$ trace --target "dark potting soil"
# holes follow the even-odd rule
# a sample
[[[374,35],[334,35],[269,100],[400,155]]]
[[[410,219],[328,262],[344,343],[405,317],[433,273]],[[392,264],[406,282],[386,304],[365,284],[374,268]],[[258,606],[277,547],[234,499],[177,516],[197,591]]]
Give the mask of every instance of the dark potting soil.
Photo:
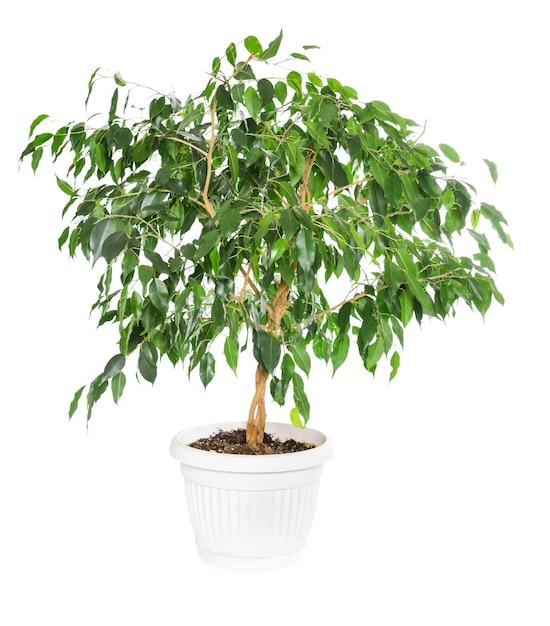
[[[252,449],[246,445],[246,429],[235,429],[233,430],[220,430],[207,437],[199,439],[189,444],[192,447],[202,450],[230,454],[252,455],[273,454],[282,454],[302,451],[316,447],[314,443],[300,442],[293,439],[282,440],[265,432],[263,443],[257,450]]]

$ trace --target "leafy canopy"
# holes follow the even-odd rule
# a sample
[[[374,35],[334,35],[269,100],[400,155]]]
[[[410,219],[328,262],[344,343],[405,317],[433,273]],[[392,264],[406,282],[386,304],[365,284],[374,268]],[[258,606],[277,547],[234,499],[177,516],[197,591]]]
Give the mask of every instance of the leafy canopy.
[[[248,348],[269,377],[272,398],[282,406],[291,388],[294,402],[290,420],[299,425],[308,421],[310,409],[304,383],[314,356],[338,369],[347,358],[351,342],[355,343],[367,371],[374,373],[382,356],[390,358],[392,379],[398,370],[405,328],[413,318],[452,316],[460,300],[484,314],[493,301],[504,302],[495,284],[488,237],[478,229],[482,221],[491,225],[504,243],[511,245],[503,215],[492,205],[476,202],[474,187],[447,172],[462,163],[454,148],[444,143],[436,149],[421,142],[422,129],[380,101],[360,102],[356,89],[311,71],[289,69],[288,63],[276,62],[283,33],[265,47],[252,35],[239,48],[231,42],[223,56],[214,58],[208,83],[200,93],[181,101],[176,95],[147,91],[115,74],[108,77],[96,70],[89,81],[87,103],[100,80],[112,80],[113,88],[103,118],[96,116],[43,133],[38,130],[50,117],[41,114],[31,124],[30,141],[21,158],[29,156],[35,171],[47,149],[53,161],[67,159],[67,173],[56,182],[68,199],[61,213],[73,216],[58,240],[74,256],[78,251],[103,269],[93,310],[99,312],[99,324],[116,323],[120,334],[117,352],[87,388],[88,420],[94,404],[109,387],[116,403],[124,392],[126,357],[136,352],[139,376],[154,384],[161,356],[197,371],[206,387],[216,374],[215,343],[235,373],[241,352]],[[456,254],[454,243],[462,234],[472,239],[476,251],[470,255]],[[284,59],[297,65],[309,63],[305,49]],[[77,392],[69,410],[72,417],[84,388]],[[494,182],[498,176],[495,164],[486,160]]]

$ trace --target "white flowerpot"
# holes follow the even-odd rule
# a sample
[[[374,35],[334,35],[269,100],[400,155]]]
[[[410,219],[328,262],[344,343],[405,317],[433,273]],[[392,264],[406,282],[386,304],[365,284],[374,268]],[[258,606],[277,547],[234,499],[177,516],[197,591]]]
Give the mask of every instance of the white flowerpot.
[[[290,564],[299,558],[305,546],[315,510],[323,464],[332,456],[333,448],[330,439],[320,432],[309,428],[299,429],[290,424],[268,423],[266,431],[282,439],[292,439],[316,443],[315,448],[293,453],[269,455],[235,455],[203,451],[187,445],[220,429],[227,430],[247,427],[242,421],[206,425],[185,430],[176,435],[171,442],[170,452],[180,463],[184,479],[186,499],[199,553],[205,560],[218,565],[242,569],[266,569]]]

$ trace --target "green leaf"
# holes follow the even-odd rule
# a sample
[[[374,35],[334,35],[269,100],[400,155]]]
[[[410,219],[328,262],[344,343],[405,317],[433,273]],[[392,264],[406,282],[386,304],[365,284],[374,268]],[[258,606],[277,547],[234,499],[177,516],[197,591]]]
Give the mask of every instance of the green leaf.
[[[257,37],[253,36],[249,36],[245,38],[244,43],[245,47],[250,54],[257,55],[261,55],[262,51],[263,51],[262,46]]]
[[[404,327],[410,322],[414,313],[414,301],[412,297],[408,291],[402,291],[400,294],[399,299],[401,307],[401,321]]]
[[[441,151],[444,155],[446,157],[451,161],[455,163],[460,163],[460,157],[454,148],[447,144],[441,143],[439,147]]]
[[[30,126],[29,135],[29,137],[31,137],[35,129],[40,123],[49,118],[49,114],[41,114],[36,117],[33,121]]]
[[[278,364],[280,358],[281,348],[280,341],[274,335],[263,330],[254,333],[255,339],[255,343],[257,350],[257,356],[259,356],[259,362],[267,372],[272,373]]]
[[[511,240],[504,230],[502,224],[508,224],[501,212],[492,205],[482,202],[480,205],[480,210],[482,215],[489,220],[491,224],[498,234],[501,240],[506,244],[511,245]]]
[[[113,78],[115,82],[118,86],[122,87],[126,86],[127,83],[126,82],[122,77],[120,73],[121,72],[116,71],[113,77]]]
[[[217,229],[201,234],[201,235],[198,241],[198,245],[197,250],[195,256],[196,259],[200,259],[206,256],[214,247],[219,242],[220,233]]]
[[[170,274],[170,268],[169,266],[160,255],[160,254],[152,250],[144,249],[143,251],[144,255],[151,263],[153,267],[157,272],[166,274]]]
[[[290,71],[287,76],[287,84],[295,91],[299,93],[301,92],[302,84],[302,78],[301,74],[295,71]]]
[[[290,412],[290,420],[292,424],[293,425],[298,428],[305,428],[305,424],[300,415],[300,411],[299,411],[298,407],[293,407]]]
[[[213,356],[209,353],[205,353],[202,357],[200,361],[200,365],[199,372],[201,381],[205,389],[214,377],[215,373],[215,360]]]
[[[102,219],[96,223],[90,236],[90,246],[94,259],[94,263],[103,256],[103,246],[108,237],[115,232],[115,227],[112,219]]]
[[[311,232],[302,228],[296,237],[296,246],[299,264],[306,273],[310,271],[315,261],[316,250],[316,246],[314,238]]]
[[[492,179],[494,183],[496,183],[498,179],[498,173],[497,166],[494,162],[487,159],[483,159],[484,162],[487,166],[489,170]]]
[[[155,382],[157,375],[157,348],[150,342],[145,342],[142,346],[138,360],[138,370],[144,379],[152,384]]]
[[[215,77],[216,76],[220,70],[221,66],[221,60],[219,56],[217,56],[213,59],[212,64],[212,73]]]
[[[327,126],[338,116],[339,110],[335,103],[329,100],[322,102],[318,115],[318,120],[323,126]]]
[[[384,188],[384,194],[387,200],[392,206],[396,206],[401,198],[403,192],[403,188],[400,177],[393,169],[387,173]]]
[[[274,40],[270,42],[266,50],[262,51],[259,57],[261,60],[265,61],[269,59],[274,57],[277,53],[279,49],[282,39],[283,35],[283,31],[281,30],[278,36]]]
[[[232,66],[235,67],[236,63],[236,47],[234,43],[230,43],[226,50],[226,55],[227,59]]]
[[[114,376],[111,381],[111,389],[114,402],[117,404],[119,400],[123,393],[126,383],[126,375],[122,372],[120,372]]]
[[[281,81],[278,81],[275,85],[274,90],[275,88],[275,96],[280,103],[282,104],[286,101],[287,93],[287,87],[285,83]]]
[[[395,351],[392,356],[390,360],[390,363],[392,367],[392,370],[390,374],[390,382],[396,376],[398,369],[400,365],[400,354],[396,351]]]
[[[302,378],[296,371],[293,376],[293,397],[300,414],[302,417],[305,425],[307,423],[310,417],[310,404],[304,389],[304,384]]]
[[[77,409],[79,401],[82,395],[84,389],[84,385],[79,389],[78,389],[74,395],[73,399],[71,402],[69,410],[69,420],[73,416]]]
[[[433,311],[433,303],[422,285],[418,279],[418,272],[413,257],[403,244],[395,249],[397,263],[401,268],[404,271],[405,279],[414,295],[421,305],[424,311],[429,314]]]
[[[374,373],[377,364],[380,359],[384,353],[385,349],[385,343],[384,339],[382,335],[378,335],[373,343],[368,346],[367,351],[365,362],[365,366],[368,371]]]
[[[301,340],[292,346],[291,349],[292,355],[295,363],[305,374],[309,376],[310,371],[311,367],[311,359],[309,354],[307,350],[305,341]]]
[[[149,293],[151,301],[157,310],[164,314],[166,313],[169,301],[169,294],[168,289],[164,282],[158,278],[154,278],[149,287]]]
[[[217,105],[224,109],[228,110],[232,110],[235,105],[232,98],[230,94],[227,90],[224,85],[220,85],[216,92],[216,99]]]
[[[124,368],[126,361],[126,357],[122,354],[117,354],[110,359],[107,363],[105,367],[102,375],[104,379],[112,378],[118,374]]]
[[[228,154],[228,162],[232,179],[234,183],[237,183],[239,179],[239,161],[237,152],[231,144],[227,144],[226,147]]]
[[[118,104],[118,97],[119,93],[118,89],[115,89],[112,96],[111,101],[111,105],[109,113],[108,120],[109,124],[111,124],[115,118]]]
[[[237,374],[238,356],[238,344],[236,340],[229,336],[225,339],[224,348],[224,354],[228,365],[235,374]]]
[[[249,112],[252,118],[256,118],[258,115],[262,105],[262,98],[258,93],[253,87],[249,86],[244,93],[244,101],[245,105]]]
[[[350,339],[348,334],[342,334],[338,336],[334,342],[332,351],[331,356],[331,361],[333,368],[333,375],[345,361],[348,355],[350,344]]]
[[[56,175],[56,179],[58,187],[66,194],[70,196],[72,196],[76,193],[74,189],[65,181],[61,179]]]
[[[274,264],[284,253],[288,248],[288,243],[287,239],[280,238],[275,241],[271,248],[271,255],[269,261],[270,265]]]
[[[70,227],[68,225],[63,231],[61,235],[58,239],[58,246],[60,250],[61,250],[63,246],[66,242],[69,236],[70,231]]]
[[[43,148],[39,147],[32,153],[31,164],[32,169],[35,173],[37,169],[41,159],[43,155]]]
[[[102,248],[102,255],[108,263],[111,263],[126,247],[130,239],[124,232],[114,232],[105,239]]]
[[[289,385],[292,381],[295,371],[295,365],[293,359],[288,353],[283,356],[281,367],[282,380],[285,394],[287,389]]]
[[[258,93],[260,94],[262,101],[262,105],[265,106],[271,102],[275,94],[274,85],[267,79],[263,78],[258,81]]]

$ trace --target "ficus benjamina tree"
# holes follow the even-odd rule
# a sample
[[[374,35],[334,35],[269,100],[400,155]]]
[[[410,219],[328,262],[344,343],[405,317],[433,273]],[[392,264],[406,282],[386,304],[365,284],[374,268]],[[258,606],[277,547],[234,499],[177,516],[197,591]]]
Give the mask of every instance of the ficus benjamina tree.
[[[338,371],[354,343],[367,371],[374,373],[382,357],[390,361],[390,380],[398,370],[405,329],[412,320],[453,316],[460,300],[484,315],[494,300],[504,302],[494,282],[495,269],[483,223],[490,225],[505,244],[512,246],[503,215],[492,205],[477,201],[474,187],[458,175],[462,163],[455,149],[444,143],[435,148],[421,142],[424,129],[378,100],[361,102],[355,89],[311,70],[308,46],[277,61],[283,32],[265,47],[253,36],[227,47],[224,55],[214,58],[204,90],[184,100],[125,81],[120,74],[93,73],[88,84],[86,107],[100,80],[110,82],[104,113],[43,132],[51,117],[41,114],[31,123],[30,140],[20,159],[29,157],[35,171],[45,153],[67,173],[56,177],[58,187],[67,197],[61,214],[72,217],[58,240],[74,256],[79,252],[103,269],[94,305],[100,324],[116,324],[119,332],[117,351],[96,378],[76,392],[68,413],[72,417],[85,389],[88,420],[97,401],[109,387],[116,403],[124,392],[126,359],[135,352],[137,372],[147,381],[154,384],[162,356],[198,374],[206,388],[216,372],[216,349],[235,373],[241,353],[250,349],[256,362],[255,389],[248,413],[247,441],[252,449],[261,445],[266,419],[266,391],[281,406],[292,393],[291,422],[303,426],[311,415],[305,383],[314,356]],[[497,180],[496,164],[486,159],[490,175]],[[459,244],[469,252],[459,255]]]

